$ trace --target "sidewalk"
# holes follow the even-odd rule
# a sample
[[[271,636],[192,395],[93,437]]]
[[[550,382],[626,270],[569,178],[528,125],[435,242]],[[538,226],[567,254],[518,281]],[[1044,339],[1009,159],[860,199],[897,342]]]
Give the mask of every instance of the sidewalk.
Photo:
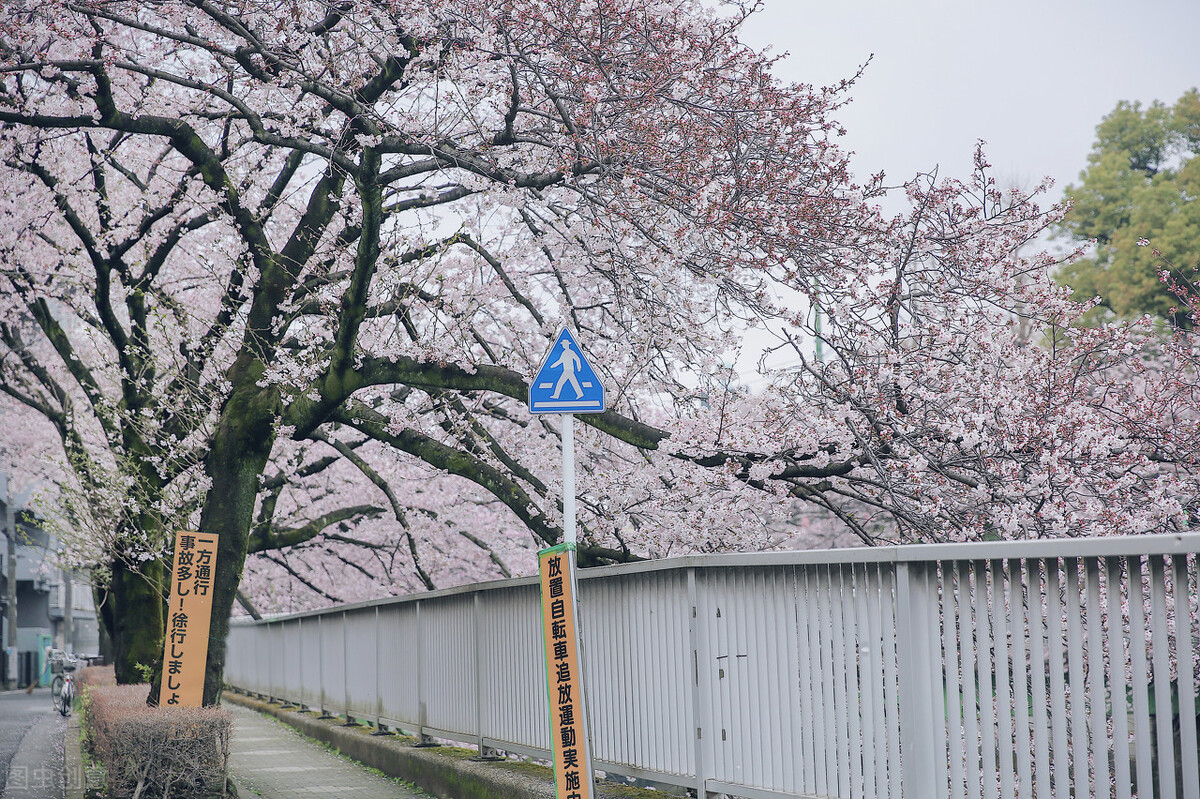
[[[346,727],[334,719],[317,717],[226,690],[222,703],[234,716],[235,724],[230,771],[242,799],[250,799],[255,792],[267,798],[300,795],[374,797],[451,797],[455,799],[555,799],[554,773],[546,766],[514,760],[481,761],[474,750],[451,747],[421,748],[412,738],[372,735],[369,727]],[[598,779],[594,795],[599,799],[662,799],[685,793],[680,789],[658,791]],[[413,782],[421,789],[373,775],[382,773]],[[374,787],[355,788],[363,776],[370,778]],[[325,745],[344,753],[346,759],[331,753]]]
[[[230,777],[237,786],[241,799],[257,796],[272,799],[300,796],[357,799],[431,799],[431,795],[387,778],[302,736],[290,727],[271,717],[230,702],[224,704],[235,720],[229,767]]]
[[[61,799],[64,795],[64,734],[68,725],[68,720],[47,708],[29,728],[23,736],[4,780],[0,785],[0,798],[5,799]]]

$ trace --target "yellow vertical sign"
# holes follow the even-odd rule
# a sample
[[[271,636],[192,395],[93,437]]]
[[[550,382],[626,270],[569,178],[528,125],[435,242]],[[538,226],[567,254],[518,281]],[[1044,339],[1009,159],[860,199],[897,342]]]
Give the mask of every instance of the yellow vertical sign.
[[[594,794],[590,742],[584,704],[575,597],[575,544],[563,544],[540,552],[539,561],[551,731],[551,742],[558,799],[590,799]]]
[[[204,678],[207,660],[212,601],[211,590],[215,574],[218,535],[181,531],[176,533],[173,570],[164,641],[163,670],[159,705],[198,707],[202,705]]]

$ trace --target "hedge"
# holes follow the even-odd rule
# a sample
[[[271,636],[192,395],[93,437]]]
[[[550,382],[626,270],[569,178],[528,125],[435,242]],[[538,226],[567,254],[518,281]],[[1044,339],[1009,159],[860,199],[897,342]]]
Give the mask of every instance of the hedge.
[[[130,797],[136,799],[147,797],[209,797],[225,795],[232,718],[226,710],[219,708],[150,707],[146,703],[149,685],[102,685],[101,674],[89,674],[85,686],[85,732],[90,753],[106,770],[106,792],[109,797]]]

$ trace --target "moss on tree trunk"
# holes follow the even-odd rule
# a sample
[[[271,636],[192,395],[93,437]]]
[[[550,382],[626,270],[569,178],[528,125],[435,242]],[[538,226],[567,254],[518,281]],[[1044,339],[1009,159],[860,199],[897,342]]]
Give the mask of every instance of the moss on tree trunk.
[[[200,531],[219,536],[217,561],[212,590],[213,603],[203,701],[205,705],[218,704],[221,695],[229,620],[244,566],[260,477],[268,461],[275,437],[274,423],[279,414],[279,397],[274,390],[256,386],[262,371],[262,363],[244,357],[232,370],[234,387],[214,437],[213,445],[205,462],[205,470],[212,483],[201,514]]]
[[[122,559],[114,559],[109,587],[102,609],[102,617],[111,640],[113,663],[117,681],[122,684],[145,682],[144,669],[155,667],[161,658],[162,640],[164,625],[164,606],[163,602],[165,569],[161,561],[144,561],[135,572]]]

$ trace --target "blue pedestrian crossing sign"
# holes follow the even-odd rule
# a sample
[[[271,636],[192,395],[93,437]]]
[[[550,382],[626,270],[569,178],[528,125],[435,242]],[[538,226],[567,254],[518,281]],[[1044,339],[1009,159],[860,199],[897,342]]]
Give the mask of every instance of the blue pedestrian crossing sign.
[[[568,329],[564,328],[545,358],[529,387],[529,411],[534,414],[555,413],[559,414],[600,413],[605,410],[604,387]]]

